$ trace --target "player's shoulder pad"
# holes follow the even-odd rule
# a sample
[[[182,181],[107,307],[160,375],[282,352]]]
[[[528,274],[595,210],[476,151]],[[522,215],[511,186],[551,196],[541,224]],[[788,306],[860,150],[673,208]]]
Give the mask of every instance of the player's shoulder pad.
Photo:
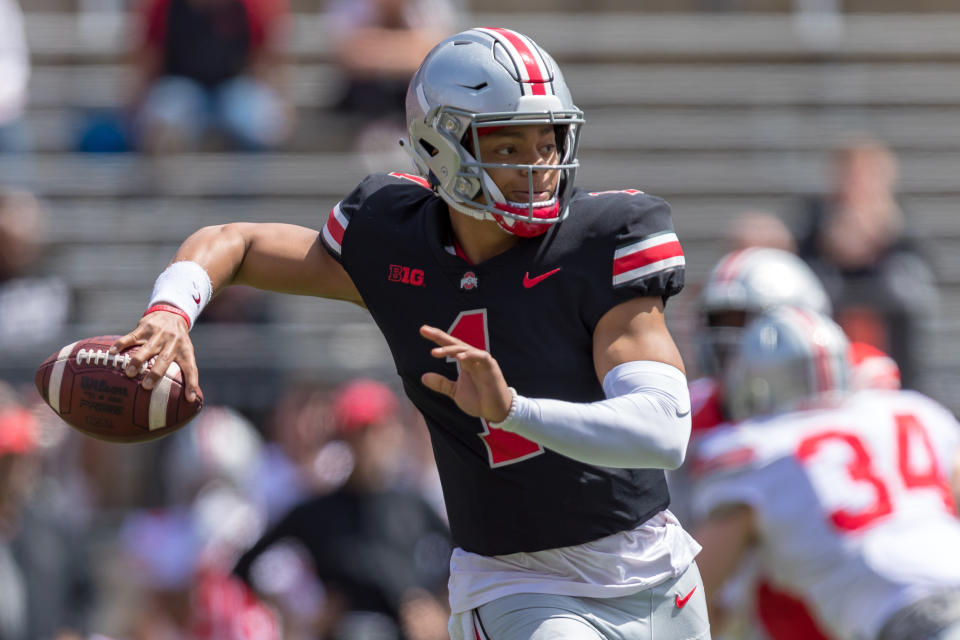
[[[348,228],[355,229],[362,226],[365,219],[390,215],[402,216],[406,213],[418,211],[416,204],[435,195],[427,180],[420,176],[405,173],[396,172],[370,174],[346,197],[335,205],[329,213],[321,234],[326,248],[339,260],[342,254],[342,246]]]
[[[608,237],[612,234],[628,234],[634,236],[646,236],[665,231],[673,231],[672,218],[669,205],[662,199],[636,189],[593,191],[576,190],[571,202],[571,218],[577,221],[581,234],[584,238],[597,237]]]
[[[600,246],[605,263],[603,269],[612,274],[612,286],[616,289],[629,290],[633,296],[654,295],[669,297],[683,289],[685,260],[682,248],[674,229],[670,207],[664,200],[635,189],[616,191],[578,191],[571,203],[570,220],[574,222],[574,229],[584,246]]]
[[[412,174],[397,172],[371,174],[364,178],[354,191],[340,202],[341,209],[349,215],[362,208],[364,204],[374,199],[386,198],[398,204],[411,200],[421,200],[433,192],[426,178]]]
[[[937,400],[916,390],[906,389],[891,390],[887,389],[870,389],[857,392],[854,397],[866,407],[887,406],[893,411],[898,413],[927,415],[952,424],[958,424],[957,416],[952,410]]]

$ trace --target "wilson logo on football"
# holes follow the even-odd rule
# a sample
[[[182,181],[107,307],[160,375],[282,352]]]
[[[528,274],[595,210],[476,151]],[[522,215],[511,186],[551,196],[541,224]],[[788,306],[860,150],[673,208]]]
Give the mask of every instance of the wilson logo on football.
[[[460,288],[463,290],[468,291],[476,289],[479,285],[478,284],[478,279],[475,273],[471,271],[466,271],[460,281]]]
[[[424,286],[424,271],[420,269],[416,269],[404,266],[391,264],[388,271],[388,280],[392,282],[398,282],[415,286]]]

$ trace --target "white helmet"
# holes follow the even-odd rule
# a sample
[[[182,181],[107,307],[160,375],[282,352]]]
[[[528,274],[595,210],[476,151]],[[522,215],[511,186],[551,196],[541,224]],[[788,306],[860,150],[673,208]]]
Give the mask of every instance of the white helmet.
[[[426,57],[410,83],[405,101],[410,151],[418,170],[426,177],[440,196],[455,210],[480,219],[493,219],[507,232],[523,237],[540,235],[567,215],[569,200],[578,166],[577,153],[583,114],[574,104],[560,70],[553,59],[529,38],[517,32],[501,28],[473,28],[443,40]],[[560,164],[550,165],[527,165],[487,162],[471,153],[469,149],[479,150],[479,129],[518,125],[555,125]],[[486,168],[527,169],[531,195],[526,202],[508,202],[487,173]],[[552,200],[534,202],[533,170],[556,170],[560,172],[559,184]]]
[[[846,390],[848,386],[849,366],[848,358],[849,342],[840,327],[827,316],[803,308],[784,306],[765,313],[752,320],[743,331],[742,338],[724,373],[723,393],[726,412],[732,420],[737,421],[753,416],[801,408],[823,399],[828,394]]]
[[[791,305],[808,309],[826,315],[831,315],[831,305],[825,290],[814,272],[796,255],[779,249],[752,247],[727,254],[715,265],[705,284],[700,297],[699,357],[701,366],[707,375],[721,375],[728,354],[735,349],[744,325],[755,315],[782,305]]]

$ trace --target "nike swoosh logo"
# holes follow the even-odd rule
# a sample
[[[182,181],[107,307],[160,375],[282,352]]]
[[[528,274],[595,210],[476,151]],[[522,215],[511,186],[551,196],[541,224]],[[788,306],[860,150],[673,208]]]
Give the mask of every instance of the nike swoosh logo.
[[[687,603],[697,588],[696,584],[687,595],[681,598],[679,594],[675,594],[675,600],[677,608],[683,608]]]
[[[683,418],[690,414],[691,413],[691,409],[687,409],[686,411],[682,413],[678,410],[675,410],[677,418]]]
[[[535,277],[530,277],[529,272],[526,272],[523,279],[523,286],[526,288],[531,288],[547,278],[561,270],[562,268],[558,267],[552,270]]]

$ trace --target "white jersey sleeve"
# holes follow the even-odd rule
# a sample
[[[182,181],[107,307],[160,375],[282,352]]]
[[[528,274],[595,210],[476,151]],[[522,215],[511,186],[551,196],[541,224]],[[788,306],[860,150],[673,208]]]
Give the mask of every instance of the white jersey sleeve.
[[[695,490],[694,509],[701,516],[730,503],[744,503],[754,508],[760,533],[759,560],[773,584],[802,597],[823,626],[839,638],[871,637],[889,615],[920,597],[943,588],[960,587],[960,526],[947,480],[960,442],[960,425],[946,409],[915,392],[865,391],[850,396],[841,406],[749,422],[708,435],[699,445],[694,460],[700,474]]]

